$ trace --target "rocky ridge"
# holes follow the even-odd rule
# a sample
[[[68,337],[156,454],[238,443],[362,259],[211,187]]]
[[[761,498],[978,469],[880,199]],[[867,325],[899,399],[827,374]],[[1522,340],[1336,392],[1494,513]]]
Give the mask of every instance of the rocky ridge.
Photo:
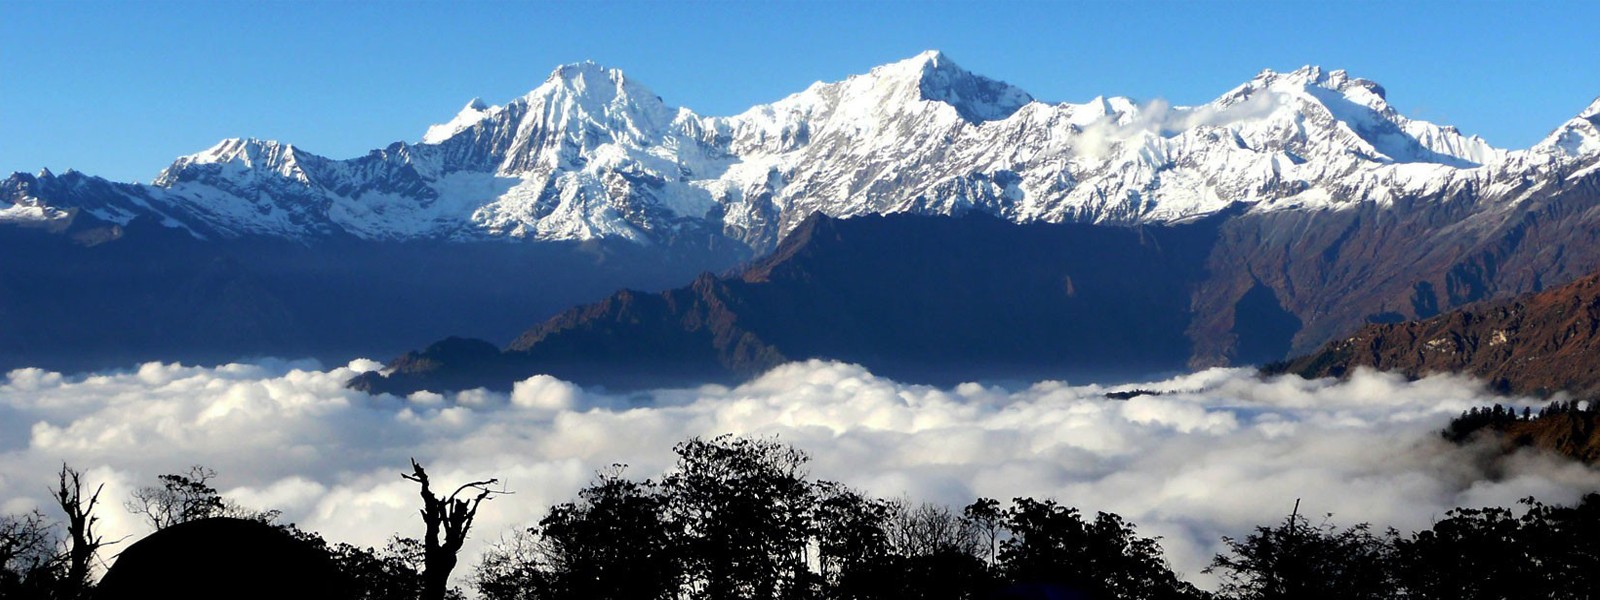
[[[1268,373],[1296,373],[1307,377],[1342,376],[1359,367],[1398,372],[1414,377],[1437,373],[1468,373],[1488,380],[1497,389],[1510,393],[1548,395],[1564,391],[1588,396],[1600,391],[1600,273],[1551,289],[1506,300],[1475,304],[1424,320],[1368,326],[1309,355],[1268,366]]]

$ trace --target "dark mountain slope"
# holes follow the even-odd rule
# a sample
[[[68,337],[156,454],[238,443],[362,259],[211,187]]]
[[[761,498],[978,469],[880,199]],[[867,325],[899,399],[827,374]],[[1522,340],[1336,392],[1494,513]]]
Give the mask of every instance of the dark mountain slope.
[[[529,321],[605,295],[623,285],[662,289],[707,268],[723,268],[732,261],[723,254],[680,249],[648,248],[624,242],[562,243],[456,243],[441,241],[378,242],[336,238],[304,242],[259,237],[201,241],[183,232],[138,218],[124,228],[80,216],[65,230],[0,226],[0,373],[22,366],[68,371],[123,368],[150,360],[214,363],[256,356],[313,357],[335,365],[359,356],[394,356],[422,340],[458,334],[509,338]]]
[[[1586,404],[1570,401],[1553,402],[1532,415],[1531,411],[1520,413],[1514,408],[1503,410],[1501,406],[1474,408],[1456,418],[1441,432],[1445,439],[1460,444],[1486,437],[1498,443],[1501,451],[1508,454],[1522,448],[1538,448],[1592,465],[1600,464],[1600,404],[1591,399]]]
[[[1583,394],[1600,391],[1600,274],[1594,274],[1556,288],[1503,301],[1481,303],[1421,321],[1366,326],[1350,337],[1329,344],[1317,352],[1268,367],[1267,372],[1299,374],[1308,377],[1341,376],[1360,366],[1400,372],[1412,377],[1441,372],[1462,372],[1488,379],[1499,390],[1517,393],[1547,394],[1562,390]]]
[[[1210,275],[1195,297],[1195,320],[1190,329],[1195,367],[1277,360],[1291,354],[1306,354],[1369,323],[1389,323],[1428,317],[1475,302],[1506,298],[1566,283],[1600,268],[1600,171],[1571,179],[1564,173],[1525,183],[1525,200],[1495,207],[1483,200],[1484,192],[1470,187],[1448,196],[1410,199],[1390,206],[1362,202],[1340,210],[1253,212],[1225,223],[1207,264]],[[1301,322],[1290,345],[1276,356],[1240,354],[1234,338],[1236,307],[1248,291],[1264,285],[1285,309]]]
[[[572,310],[523,334],[495,361],[496,375],[477,378],[465,374],[482,369],[428,354],[430,368],[403,371],[390,383],[371,375],[359,385],[402,391],[440,384],[423,382],[455,371],[452,381],[500,386],[538,371],[610,386],[735,380],[785,360],[825,357],[862,363],[881,373],[926,382],[1053,376],[1127,376],[1177,368],[1264,363],[1307,351],[1370,323],[1391,323],[1565,283],[1600,266],[1600,172],[1577,177],[1563,172],[1529,183],[1522,202],[1489,207],[1473,187],[1447,196],[1349,204],[1339,210],[1227,211],[1193,224],[1136,228],[1064,224],[1012,224],[978,214],[949,218],[900,216],[809,220],[770,254],[731,278],[702,277],[691,286],[656,296],[627,291],[598,304]]]
[[[1222,217],[1184,226],[1127,228],[1048,224],[1019,225],[975,214],[960,219],[901,215],[841,220],[813,215],[769,256],[728,277],[700,276],[689,286],[654,295],[624,290],[599,303],[572,309],[524,333],[499,354],[489,358],[483,343],[444,342],[396,360],[388,377],[370,373],[352,383],[362,389],[397,392],[465,387],[469,384],[500,388],[538,372],[576,381],[626,387],[739,380],[787,360],[820,357],[862,363],[881,374],[930,383],[1002,378],[1131,376],[1181,368],[1190,353],[1182,332],[1189,321],[1188,299],[1202,272],[1201,264]]]

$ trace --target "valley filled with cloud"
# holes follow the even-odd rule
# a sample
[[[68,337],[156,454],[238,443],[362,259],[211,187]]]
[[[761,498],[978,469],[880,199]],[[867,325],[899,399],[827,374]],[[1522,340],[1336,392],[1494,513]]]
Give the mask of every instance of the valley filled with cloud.
[[[603,467],[626,462],[631,478],[655,477],[671,468],[675,442],[726,433],[774,437],[809,453],[813,477],[839,481],[879,496],[963,506],[979,496],[1053,498],[1082,510],[1116,512],[1161,542],[1179,574],[1204,585],[1200,571],[1221,547],[1221,535],[1242,536],[1256,525],[1280,522],[1300,498],[1301,512],[1344,525],[1366,522],[1407,532],[1428,526],[1456,506],[1510,506],[1527,495],[1560,504],[1600,488],[1600,474],[1581,465],[1527,451],[1502,458],[1491,448],[1451,445],[1436,433],[1454,416],[1471,407],[1505,401],[1471,378],[1440,376],[1414,380],[1362,370],[1346,381],[1261,377],[1249,369],[1215,369],[1157,381],[1111,387],[1045,381],[1017,389],[967,383],[948,390],[893,381],[851,364],[817,361],[786,364],[745,384],[618,394],[586,389],[544,375],[524,380],[509,394],[473,391],[447,395],[374,396],[344,388],[344,381],[382,365],[365,359],[331,369],[309,362],[266,360],[208,368],[152,363],[127,371],[74,377],[30,368],[10,372],[0,383],[0,511],[51,510],[47,487],[64,461],[106,487],[101,514],[107,540],[135,539],[149,530],[120,506],[132,490],[198,463],[217,470],[214,486],[244,507],[283,510],[283,519],[337,541],[380,546],[393,534],[421,535],[416,485],[399,477],[414,456],[441,485],[498,476],[512,493],[484,504],[463,564],[506,531],[533,524],[551,504],[567,501]],[[1120,400],[1105,393],[1134,388],[1162,392]]]

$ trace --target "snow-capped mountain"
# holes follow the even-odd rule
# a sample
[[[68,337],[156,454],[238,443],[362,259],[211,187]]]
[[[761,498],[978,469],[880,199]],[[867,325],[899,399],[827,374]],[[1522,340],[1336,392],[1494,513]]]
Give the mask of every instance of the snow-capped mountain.
[[[149,185],[115,184],[88,177],[16,174],[0,184],[0,223],[67,223],[81,212],[118,225],[144,214],[203,238],[348,236],[372,240],[521,238],[543,240],[627,239],[647,244],[701,235],[722,235],[763,251],[814,211],[833,216],[901,213],[954,214],[976,210],[1018,222],[1150,223],[1186,220],[1243,201],[1258,211],[1331,208],[1477,190],[1489,205],[1527,192],[1530,177],[1569,176],[1595,164],[1600,156],[1599,102],[1528,151],[1504,151],[1449,127],[1405,118],[1387,104],[1382,86],[1344,73],[1309,67],[1286,73],[1265,71],[1206,105],[1182,108],[1124,98],[1099,98],[1080,104],[1042,102],[1013,86],[967,72],[935,51],[836,82],[818,83],[795,95],[728,117],[707,117],[671,105],[620,71],[589,63],[561,66],[529,94],[495,107],[474,98],[451,120],[429,128],[418,144],[396,143],[361,157],[334,161],[272,140],[232,139],[174,162]]]

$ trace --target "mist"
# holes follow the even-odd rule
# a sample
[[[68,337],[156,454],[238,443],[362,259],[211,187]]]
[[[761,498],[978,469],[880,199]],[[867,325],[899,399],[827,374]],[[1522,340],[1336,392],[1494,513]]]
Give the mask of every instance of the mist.
[[[199,463],[219,472],[212,484],[243,507],[283,510],[283,519],[336,541],[379,546],[391,535],[421,536],[416,485],[399,478],[414,456],[440,485],[498,476],[513,493],[485,503],[462,561],[465,566],[505,531],[534,524],[548,506],[569,500],[601,467],[624,462],[633,478],[655,477],[672,466],[672,445],[690,437],[727,433],[774,436],[809,453],[813,477],[840,481],[878,496],[963,506],[979,496],[1052,498],[1087,511],[1116,512],[1138,525],[1141,536],[1158,536],[1176,571],[1193,582],[1209,585],[1200,571],[1220,548],[1220,538],[1281,520],[1300,498],[1302,514],[1410,531],[1426,527],[1456,506],[1509,505],[1530,494],[1548,503],[1569,502],[1600,487],[1600,475],[1581,465],[1530,452],[1499,459],[1491,448],[1451,446],[1436,434],[1450,418],[1475,405],[1540,403],[1497,397],[1474,379],[1442,375],[1415,381],[1363,370],[1346,381],[1263,378],[1246,369],[1214,369],[1164,380],[1112,387],[1046,381],[1015,389],[970,384],[941,388],[892,381],[856,365],[819,361],[785,364],[743,385],[609,394],[541,375],[517,383],[510,395],[479,391],[374,396],[342,387],[350,377],[382,366],[366,359],[327,369],[311,361],[265,361],[208,368],[152,363],[127,371],[74,377],[31,368],[12,371],[0,382],[0,511],[16,512],[38,507],[51,514],[47,486],[64,461],[105,486],[102,515],[107,540],[136,539],[150,530],[120,506],[132,490]],[[1107,399],[1106,392],[1136,388],[1163,392],[1124,400]]]
[[[1132,113],[1119,119],[1103,118],[1085,125],[1075,143],[1077,149],[1086,156],[1093,158],[1105,158],[1118,144],[1143,143],[1150,138],[1175,136],[1199,127],[1227,127],[1263,118],[1287,104],[1288,100],[1281,93],[1263,90],[1239,102],[1220,108],[1210,104],[1191,107],[1174,107],[1167,100],[1159,98],[1143,103]]]

